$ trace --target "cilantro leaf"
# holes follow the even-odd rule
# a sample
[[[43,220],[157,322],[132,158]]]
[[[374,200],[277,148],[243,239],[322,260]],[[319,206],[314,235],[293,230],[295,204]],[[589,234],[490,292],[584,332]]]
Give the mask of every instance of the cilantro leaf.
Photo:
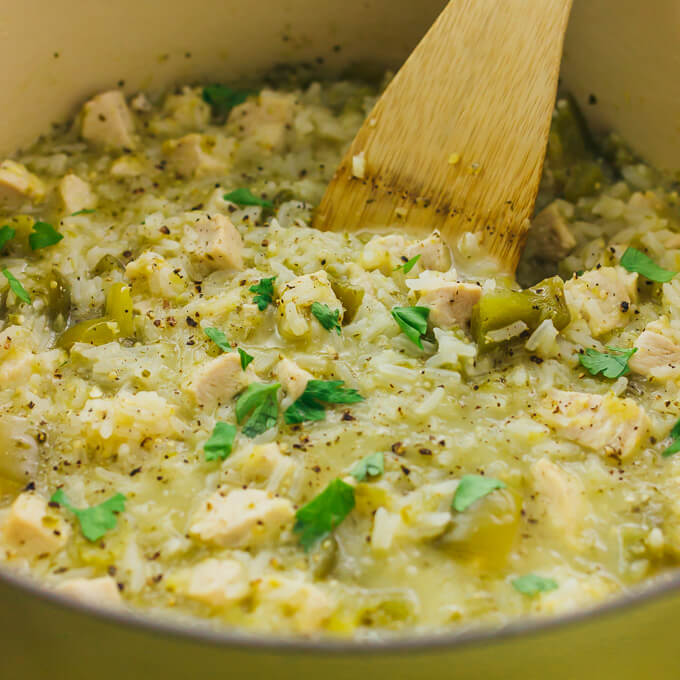
[[[114,529],[117,524],[117,515],[125,511],[125,495],[119,493],[98,505],[83,509],[76,508],[71,504],[63,490],[59,489],[51,497],[50,502],[63,506],[74,514],[78,519],[82,533],[86,539],[92,542],[99,540],[110,530]]]
[[[77,216],[81,215],[92,214],[96,212],[94,209],[81,209],[71,214],[70,216]]]
[[[406,336],[421,349],[423,349],[421,338],[427,331],[427,320],[430,312],[429,308],[421,306],[414,306],[412,307],[395,307],[391,310],[392,316]]]
[[[295,424],[307,421],[316,421],[323,420],[325,416],[325,404],[348,404],[361,402],[365,399],[354,389],[342,387],[345,382],[339,381],[309,380],[302,395],[285,410],[284,417],[286,424]]]
[[[464,475],[461,479],[456,489],[452,503],[452,508],[458,512],[463,512],[476,501],[495,490],[506,488],[505,483],[500,480],[480,475]]]
[[[633,354],[637,351],[637,348],[623,349],[611,347],[606,347],[610,352],[603,352],[590,348],[585,349],[584,353],[578,355],[579,362],[583,366],[593,375],[601,373],[608,378],[617,378],[629,373],[630,369],[628,365],[628,361]]]
[[[355,499],[354,488],[340,479],[334,479],[322,492],[296,512],[296,520],[293,531],[300,535],[300,541],[305,551],[309,550],[315,543],[329,535],[349,514],[355,505]]]
[[[268,305],[272,303],[274,295],[273,283],[277,277],[273,275],[273,277],[261,279],[258,284],[253,285],[249,287],[249,291],[256,293],[252,301],[257,304],[260,311],[264,311]]]
[[[0,228],[0,251],[16,234],[16,230],[8,225],[5,225]]]
[[[558,588],[558,584],[554,579],[546,578],[530,573],[511,581],[513,586],[518,592],[528,596],[534,596],[540,593],[554,590]]]
[[[247,188],[240,188],[223,195],[223,199],[241,206],[260,206],[268,208],[273,208],[274,206],[273,202],[256,196]]]
[[[405,274],[408,274],[410,272],[421,257],[421,254],[417,254],[402,265],[395,268],[395,271],[401,271]]]
[[[669,282],[677,273],[663,268],[656,264],[649,256],[633,247],[628,247],[621,258],[620,263],[627,271],[638,273],[655,282]]]
[[[63,235],[58,232],[51,224],[45,222],[37,221],[33,226],[33,232],[29,236],[29,245],[33,251],[54,245],[63,239]]]
[[[357,462],[350,473],[359,483],[369,477],[377,477],[383,474],[384,470],[384,454],[381,452],[377,452],[369,455]]]
[[[225,460],[231,453],[237,429],[234,425],[223,422],[217,422],[211,436],[204,444],[205,461]]]
[[[245,371],[247,367],[254,359],[254,357],[241,348],[237,348],[241,361],[241,366],[243,371]]]
[[[341,333],[341,327],[339,321],[340,310],[338,309],[333,310],[326,304],[324,304],[314,301],[311,306],[311,312],[325,329],[330,331],[335,330],[339,336]]]
[[[204,87],[202,94],[202,99],[211,106],[212,112],[215,117],[223,117],[230,112],[232,108],[245,102],[251,92],[242,90],[236,90],[221,84],[215,84]]]
[[[278,418],[278,403],[276,396],[280,383],[267,384],[255,382],[251,384],[239,397],[236,404],[236,417],[239,424],[250,414],[242,430],[245,436],[252,438],[275,426]]]
[[[3,268],[2,273],[8,281],[10,288],[17,298],[28,304],[31,302],[31,298],[17,278],[6,268]]]
[[[216,328],[210,327],[206,327],[204,330],[205,335],[211,340],[224,352],[231,352],[231,346],[227,338],[226,334],[222,331]]]
[[[669,435],[673,440],[669,446],[662,452],[662,457],[669,457],[674,454],[680,451],[680,420],[678,420],[670,431]]]

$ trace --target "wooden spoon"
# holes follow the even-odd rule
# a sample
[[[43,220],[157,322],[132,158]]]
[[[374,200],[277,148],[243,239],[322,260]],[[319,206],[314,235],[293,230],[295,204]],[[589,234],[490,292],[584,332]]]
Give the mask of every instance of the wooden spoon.
[[[505,271],[514,272],[524,243],[539,184],[556,93],[563,41],[572,0],[452,0],[391,82],[357,134],[327,190],[315,217],[315,226],[322,229],[351,230],[401,226],[404,230],[422,235],[438,229],[454,249],[463,232],[478,232],[481,244]]]

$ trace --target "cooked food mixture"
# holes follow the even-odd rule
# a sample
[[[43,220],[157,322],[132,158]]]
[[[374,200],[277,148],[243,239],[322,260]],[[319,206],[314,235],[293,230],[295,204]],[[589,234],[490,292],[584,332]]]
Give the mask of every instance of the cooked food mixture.
[[[85,103],[77,119],[0,166],[0,553],[3,568],[33,576],[48,588],[99,605],[265,632],[362,636],[500,624],[521,616],[554,614],[592,605],[652,576],[662,576],[680,560],[680,403],[680,209],[673,185],[631,156],[616,138],[592,139],[569,98],[558,100],[535,219],[516,281],[492,271],[474,234],[449,247],[438,234],[410,239],[401,225],[381,233],[323,233],[310,227],[312,213],[348,144],[377,97],[377,88],[350,82],[243,91],[220,85],[180,88],[161,97],[104,92]],[[474,166],[464,149],[445,149],[445,157]]]

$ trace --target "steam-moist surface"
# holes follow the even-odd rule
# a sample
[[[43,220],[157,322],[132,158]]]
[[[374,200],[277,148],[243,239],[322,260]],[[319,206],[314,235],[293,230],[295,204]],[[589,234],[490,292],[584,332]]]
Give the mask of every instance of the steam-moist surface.
[[[16,231],[0,252],[0,264],[16,277],[32,300],[25,304],[3,276],[0,352],[0,551],[4,565],[78,599],[270,632],[356,634],[498,624],[520,616],[553,614],[592,605],[676,564],[680,550],[679,459],[661,456],[678,413],[680,362],[680,282],[654,283],[619,266],[621,255],[631,243],[668,270],[680,268],[677,197],[655,174],[609,142],[598,150],[610,161],[592,160],[563,103],[558,106],[537,220],[520,273],[528,284],[558,269],[566,281],[567,325],[550,315],[536,327],[520,316],[493,336],[499,345],[483,352],[468,323],[474,303],[513,286],[504,278],[465,276],[481,257],[472,236],[452,255],[438,241],[314,231],[309,218],[345,148],[375,99],[371,88],[343,82],[288,92],[264,90],[231,110],[226,122],[213,115],[199,88],[185,88],[155,100],[109,93],[91,100],[69,130],[58,130],[0,168],[3,223]],[[251,439],[239,424],[232,452],[225,460],[206,460],[205,446],[218,422],[236,425],[236,399],[248,384],[278,382],[276,425]],[[332,532],[305,551],[293,515],[338,478],[351,488],[355,506]],[[326,406],[324,420],[286,425],[284,413],[310,380],[341,380],[366,400]],[[628,373],[615,379],[591,375],[577,360],[586,347],[604,351],[606,347],[637,348]],[[95,541],[66,506],[48,502],[60,488],[73,508],[89,508],[122,493],[126,503]],[[428,308],[430,325],[421,350],[400,330],[390,310],[415,305]],[[451,504],[464,475],[483,475],[504,484],[458,511]],[[34,251],[27,241],[36,220],[51,224],[64,238]],[[382,452],[385,465],[359,482],[350,474],[359,460]],[[339,311],[340,330],[323,327],[310,310],[315,301]],[[249,288],[274,275],[272,303],[260,311]],[[223,196],[244,187],[275,207],[241,206]],[[226,354],[206,335],[205,328],[221,329],[233,348]],[[462,149],[442,150],[450,162],[475,163]],[[89,336],[78,322],[107,317]],[[407,274],[395,269],[419,253],[421,257]],[[255,357],[243,371],[236,347]],[[129,286],[135,316],[130,320],[123,286]],[[537,593],[518,578],[540,576]]]

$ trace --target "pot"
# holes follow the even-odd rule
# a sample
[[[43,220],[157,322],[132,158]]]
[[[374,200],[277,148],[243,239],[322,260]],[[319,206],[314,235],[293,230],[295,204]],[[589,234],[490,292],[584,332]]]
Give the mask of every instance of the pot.
[[[0,679],[5,680],[161,680],[274,677],[278,680],[333,680],[369,673],[374,680],[448,677],[489,680],[642,678],[675,680],[680,674],[680,658],[675,652],[675,624],[680,618],[680,576],[673,575],[594,608],[553,619],[518,621],[501,630],[483,630],[362,642],[274,638],[152,620],[133,613],[109,613],[68,601],[8,572],[0,572]],[[130,93],[143,89],[160,89],[182,81],[232,81],[255,76],[278,63],[305,61],[322,74],[332,74],[360,61],[381,68],[397,68],[443,7],[443,0],[347,0],[342,3],[331,0],[195,0],[191,1],[113,0],[109,2],[25,0],[4,7],[0,37],[3,95],[0,153],[9,154],[32,141],[52,123],[73,116],[80,103],[95,92],[118,85]],[[566,42],[562,75],[565,85],[575,93],[593,126],[618,129],[638,153],[663,170],[680,170],[680,100],[679,65],[680,10],[676,0],[576,0]]]

